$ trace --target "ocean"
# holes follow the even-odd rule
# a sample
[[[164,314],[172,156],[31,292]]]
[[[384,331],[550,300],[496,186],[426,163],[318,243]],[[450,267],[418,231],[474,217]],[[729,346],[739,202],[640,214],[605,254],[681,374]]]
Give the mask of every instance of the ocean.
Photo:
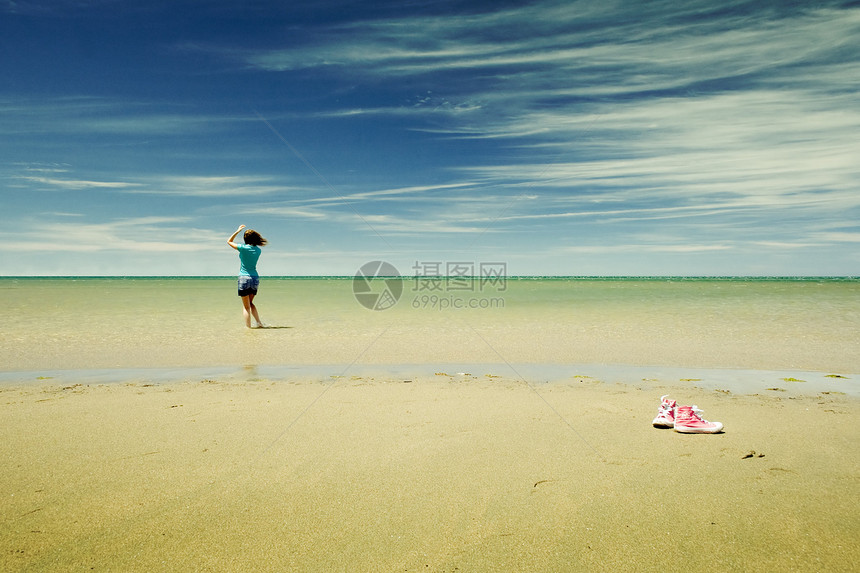
[[[581,372],[585,366],[792,371],[811,371],[840,376],[860,375],[860,279],[830,279],[511,277],[485,281],[472,277],[407,278],[387,284],[377,280],[368,291],[350,277],[263,277],[256,303],[267,329],[244,329],[234,277],[70,277],[66,278],[0,278],[0,371],[5,379],[49,377],[55,372],[182,371],[209,369],[308,371],[324,366],[336,374],[374,368],[402,371],[410,365],[424,365],[424,370],[502,367],[517,372]]]

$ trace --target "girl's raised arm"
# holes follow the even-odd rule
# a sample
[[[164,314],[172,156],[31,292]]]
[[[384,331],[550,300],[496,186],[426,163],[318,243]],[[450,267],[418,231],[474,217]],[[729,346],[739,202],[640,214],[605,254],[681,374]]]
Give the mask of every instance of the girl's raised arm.
[[[227,241],[228,245],[233,248],[237,250],[238,245],[235,243],[233,241],[238,234],[244,229],[245,229],[245,225],[240,225],[238,229],[233,233]]]

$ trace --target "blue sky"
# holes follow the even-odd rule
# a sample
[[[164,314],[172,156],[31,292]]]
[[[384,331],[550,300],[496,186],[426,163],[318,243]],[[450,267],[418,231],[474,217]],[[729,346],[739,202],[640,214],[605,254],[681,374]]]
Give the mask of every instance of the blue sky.
[[[257,229],[270,240],[259,268],[264,275],[351,275],[367,260],[386,259],[408,275],[415,263],[505,262],[508,275],[860,275],[860,2],[722,1],[411,1],[347,2],[332,0],[277,2],[74,0],[0,0],[0,275],[231,275],[239,265],[224,241],[240,223]]]

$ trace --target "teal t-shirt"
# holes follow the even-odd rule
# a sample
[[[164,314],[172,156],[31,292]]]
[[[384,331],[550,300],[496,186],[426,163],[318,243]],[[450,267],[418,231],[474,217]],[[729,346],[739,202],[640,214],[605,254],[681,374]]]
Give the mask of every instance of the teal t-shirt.
[[[236,246],[237,248],[240,260],[240,268],[239,275],[258,277],[256,266],[261,253],[261,247],[253,245],[241,244]]]

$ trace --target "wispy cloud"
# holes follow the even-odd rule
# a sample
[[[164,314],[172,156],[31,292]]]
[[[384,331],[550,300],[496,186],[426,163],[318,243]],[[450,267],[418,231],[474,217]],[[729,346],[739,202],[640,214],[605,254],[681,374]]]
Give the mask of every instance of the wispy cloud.
[[[404,188],[352,193],[340,196],[313,197],[273,203],[259,203],[241,208],[238,213],[251,216],[263,216],[297,220],[312,220],[352,233],[371,230],[387,235],[406,236],[482,233],[488,230],[485,213],[487,208],[498,200],[492,197],[467,195],[460,197],[446,193],[467,187],[463,184],[451,185]]]
[[[418,14],[413,17],[353,22],[316,30],[314,40],[280,49],[236,50],[231,54],[255,68],[271,71],[334,67],[348,73],[373,76],[435,74],[445,70],[477,70],[493,68],[494,87],[523,85],[532,91],[567,85],[568,90],[576,89],[567,81],[559,85],[559,71],[569,72],[578,87],[595,95],[619,91],[662,90],[718,78],[767,75],[799,65],[808,66],[831,62],[833,54],[850,48],[860,19],[857,10],[794,7],[781,10],[758,10],[754,2],[722,3],[718,8],[709,2],[662,2],[626,6],[624,12],[612,3],[582,2],[535,2],[525,7],[452,17]],[[707,18],[711,11],[720,11],[719,17]]]
[[[831,243],[860,243],[860,231],[855,232],[833,232],[821,233],[813,236],[823,241]]]
[[[735,247],[725,244],[632,244],[601,245],[593,246],[570,246],[559,249],[562,252],[573,254],[603,254],[620,253],[624,254],[643,253],[693,253],[730,250]]]
[[[254,175],[250,176],[231,176],[153,175],[145,174],[139,175],[137,181],[115,181],[82,179],[74,178],[70,169],[63,169],[53,173],[42,175],[11,175],[10,180],[21,182],[18,186],[25,184],[31,189],[70,191],[87,190],[114,190],[124,193],[163,195],[178,197],[238,197],[261,196],[276,194],[284,195],[304,191],[304,188],[275,183],[273,176]],[[34,172],[31,168],[26,172]]]
[[[47,187],[71,190],[92,189],[127,189],[141,187],[140,183],[101,181],[78,180],[72,179],[63,179],[52,177],[26,176],[19,176],[18,179],[43,186]]]
[[[509,154],[502,163],[457,169],[474,181],[508,186],[518,181],[545,195],[574,195],[570,200],[630,201],[645,197],[670,204],[643,211],[636,206],[604,212],[608,216],[667,213],[694,215],[756,209],[854,209],[860,207],[857,193],[860,119],[857,92],[860,63],[854,41],[860,26],[860,9],[838,9],[827,6],[758,10],[754,3],[740,1],[720,6],[718,19],[705,17],[717,8],[706,2],[654,2],[626,11],[624,20],[617,20],[616,6],[588,2],[544,3],[451,19],[443,16],[384,20],[341,25],[321,33],[320,40],[301,46],[241,54],[250,66],[269,71],[338,67],[344,73],[379,79],[441,74],[462,69],[493,79],[482,83],[463,78],[449,89],[463,101],[480,102],[461,108],[473,113],[424,129],[432,133],[470,139],[507,139],[523,155],[541,155],[548,163],[521,163]],[[398,106],[324,111],[331,117],[427,114],[436,106]],[[513,213],[507,219],[581,216],[585,213],[562,210],[548,213]],[[542,199],[542,206],[552,208],[556,203]]]
[[[16,230],[14,234],[4,231],[0,236],[7,235],[0,242],[0,251],[14,251],[19,249],[17,242],[26,241],[28,251],[71,252],[126,252],[133,253],[150,252],[163,253],[176,252],[180,245],[183,252],[210,251],[217,242],[223,243],[225,237],[204,229],[188,228],[189,219],[185,217],[142,217],[119,219],[107,222],[49,221],[30,224],[24,229]]]
[[[0,132],[4,133],[2,183],[10,193],[3,210],[17,217],[35,209],[28,196],[56,199],[30,239],[39,252],[97,252],[111,245],[123,252],[166,252],[172,244],[163,237],[173,223],[202,229],[239,215],[287,233],[294,221],[302,252],[321,253],[352,249],[376,232],[404,253],[476,245],[539,265],[545,252],[559,261],[577,257],[630,262],[633,257],[722,259],[778,252],[784,260],[839,250],[842,260],[854,265],[860,202],[860,98],[860,8],[853,2],[780,3],[751,0],[615,2],[584,0],[540,0],[528,3],[414,2],[407,7],[383,2],[341,13],[328,2],[302,6],[302,26],[296,25],[295,3],[247,7],[265,26],[232,27],[229,36],[192,25],[187,34],[160,34],[145,46],[119,45],[118,55],[130,63],[115,92],[89,62],[79,63],[74,89],[0,94]],[[52,18],[92,5],[125,21],[134,9],[161,16],[164,6],[137,8],[68,0]],[[35,13],[48,3],[24,0],[0,6],[8,14]],[[238,9],[223,1],[212,8],[193,5],[214,22]],[[41,85],[30,68],[18,74],[20,85]],[[200,231],[190,248],[195,252],[216,236]],[[170,54],[170,62],[147,60],[152,53]],[[265,110],[269,130],[253,110]],[[286,139],[271,136],[283,128]]]
[[[20,136],[33,136],[87,134],[106,136],[167,136],[188,135],[194,133],[210,133],[244,122],[252,121],[252,114],[220,115],[201,113],[183,105],[172,103],[153,104],[142,101],[105,97],[66,95],[53,98],[42,97],[21,99],[8,97],[0,97],[0,128],[6,134]]]
[[[299,189],[291,186],[276,183],[271,176],[164,176],[149,178],[143,186],[136,189],[135,192],[154,194],[194,197],[237,197],[258,196],[274,194],[288,194]]]

